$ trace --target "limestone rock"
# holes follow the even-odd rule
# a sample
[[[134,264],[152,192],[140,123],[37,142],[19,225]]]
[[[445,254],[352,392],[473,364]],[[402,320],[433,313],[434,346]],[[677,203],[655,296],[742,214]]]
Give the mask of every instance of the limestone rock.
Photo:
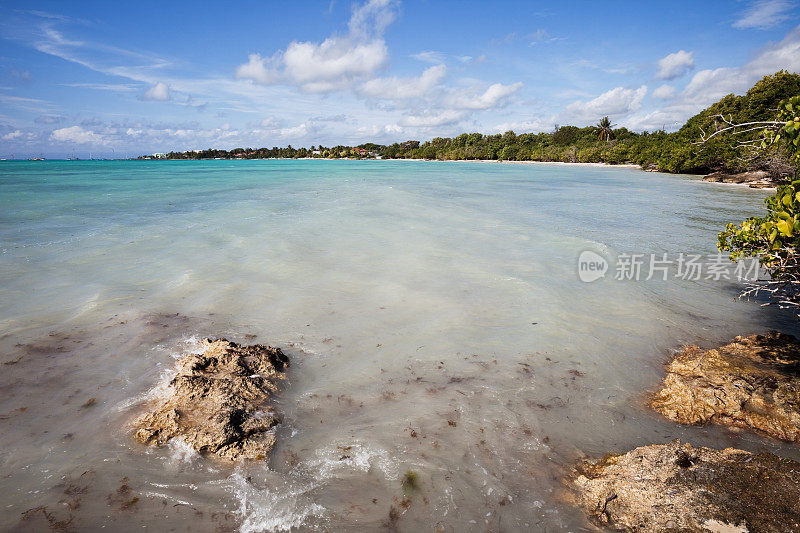
[[[134,421],[135,438],[145,444],[162,445],[174,438],[179,438],[201,453],[208,453],[234,460],[239,458],[264,459],[276,442],[271,430],[280,420],[267,403],[277,388],[277,382],[283,379],[288,360],[280,349],[262,345],[242,346],[224,339],[215,340],[205,339],[203,354],[189,354],[177,362],[177,374],[169,384],[170,396],[153,410]]]
[[[779,439],[796,442],[800,440],[800,341],[790,335],[771,332],[767,335],[756,335],[749,337],[736,337],[732,343],[716,349],[703,350],[697,346],[687,346],[669,363],[663,387],[651,400],[652,407],[670,419],[685,424],[715,423],[753,429]]]
[[[755,454],[732,448],[721,450],[692,446],[676,440],[667,444],[643,446],[621,455],[612,455],[596,462],[586,462],[579,466],[574,482],[580,504],[591,519],[599,525],[622,531],[723,532],[770,531],[800,531],[800,463],[770,454]]]
[[[712,182],[721,183],[746,184],[753,188],[761,188],[776,187],[781,179],[763,170],[757,170],[734,174],[719,172],[715,172],[704,177],[703,180]]]

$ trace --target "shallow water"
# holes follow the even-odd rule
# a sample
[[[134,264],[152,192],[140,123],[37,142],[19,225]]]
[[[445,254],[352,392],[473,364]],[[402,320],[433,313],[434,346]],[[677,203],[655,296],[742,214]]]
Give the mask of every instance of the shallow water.
[[[446,531],[579,530],[592,527],[569,502],[564,478],[576,460],[679,437],[696,444],[765,450],[800,459],[793,447],[717,427],[685,428],[663,420],[642,406],[646,392],[657,386],[671,350],[688,342],[707,346],[774,327],[795,333],[794,317],[736,299],[737,283],[709,280],[615,281],[612,272],[594,284],[578,281],[577,257],[588,249],[610,258],[621,252],[715,254],[716,233],[725,223],[759,213],[765,192],[706,183],[692,177],[644,173],[634,169],[467,163],[304,161],[1,162],[0,176],[0,529],[230,531],[395,529]],[[230,465],[203,458],[178,444],[157,450],[134,443],[128,424],[165,385],[176,357],[196,349],[205,335],[281,346],[293,364],[278,402],[285,421],[277,428],[278,444],[267,464]],[[409,470],[418,475],[414,488],[402,483]]]

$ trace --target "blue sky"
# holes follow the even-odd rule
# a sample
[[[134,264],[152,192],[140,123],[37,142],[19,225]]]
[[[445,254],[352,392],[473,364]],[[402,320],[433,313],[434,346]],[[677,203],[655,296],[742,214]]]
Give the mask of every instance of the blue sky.
[[[727,93],[742,93],[761,77],[782,68],[800,72],[800,6],[791,0],[631,2],[494,2],[396,0],[260,2],[76,2],[32,1],[0,3],[0,157],[114,155],[119,156],[187,149],[391,142],[454,135],[462,132],[551,131],[555,124],[588,125],[609,114],[613,122],[636,130],[675,129],[690,116]]]

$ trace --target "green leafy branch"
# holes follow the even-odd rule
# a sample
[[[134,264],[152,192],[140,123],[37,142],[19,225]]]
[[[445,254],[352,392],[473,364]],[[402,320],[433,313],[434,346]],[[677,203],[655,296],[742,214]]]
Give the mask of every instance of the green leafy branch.
[[[767,269],[773,281],[780,282],[792,281],[782,295],[782,301],[800,301],[800,281],[796,280],[800,255],[800,179],[796,179],[779,187],[774,195],[764,199],[768,211],[764,216],[748,218],[739,224],[728,224],[723,232],[719,233],[718,247],[721,252],[729,252],[732,260],[748,257],[758,257],[761,265]],[[762,150],[774,146],[782,146],[791,160],[796,164],[800,162],[800,95],[780,102],[775,122],[769,121],[770,126],[763,129]]]

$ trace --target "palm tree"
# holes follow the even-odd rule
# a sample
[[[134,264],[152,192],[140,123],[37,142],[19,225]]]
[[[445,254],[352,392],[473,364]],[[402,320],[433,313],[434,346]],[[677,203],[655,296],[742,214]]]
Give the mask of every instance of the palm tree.
[[[613,126],[610,121],[608,116],[601,119],[597,125],[598,131],[598,139],[603,140],[610,141],[613,136]]]

